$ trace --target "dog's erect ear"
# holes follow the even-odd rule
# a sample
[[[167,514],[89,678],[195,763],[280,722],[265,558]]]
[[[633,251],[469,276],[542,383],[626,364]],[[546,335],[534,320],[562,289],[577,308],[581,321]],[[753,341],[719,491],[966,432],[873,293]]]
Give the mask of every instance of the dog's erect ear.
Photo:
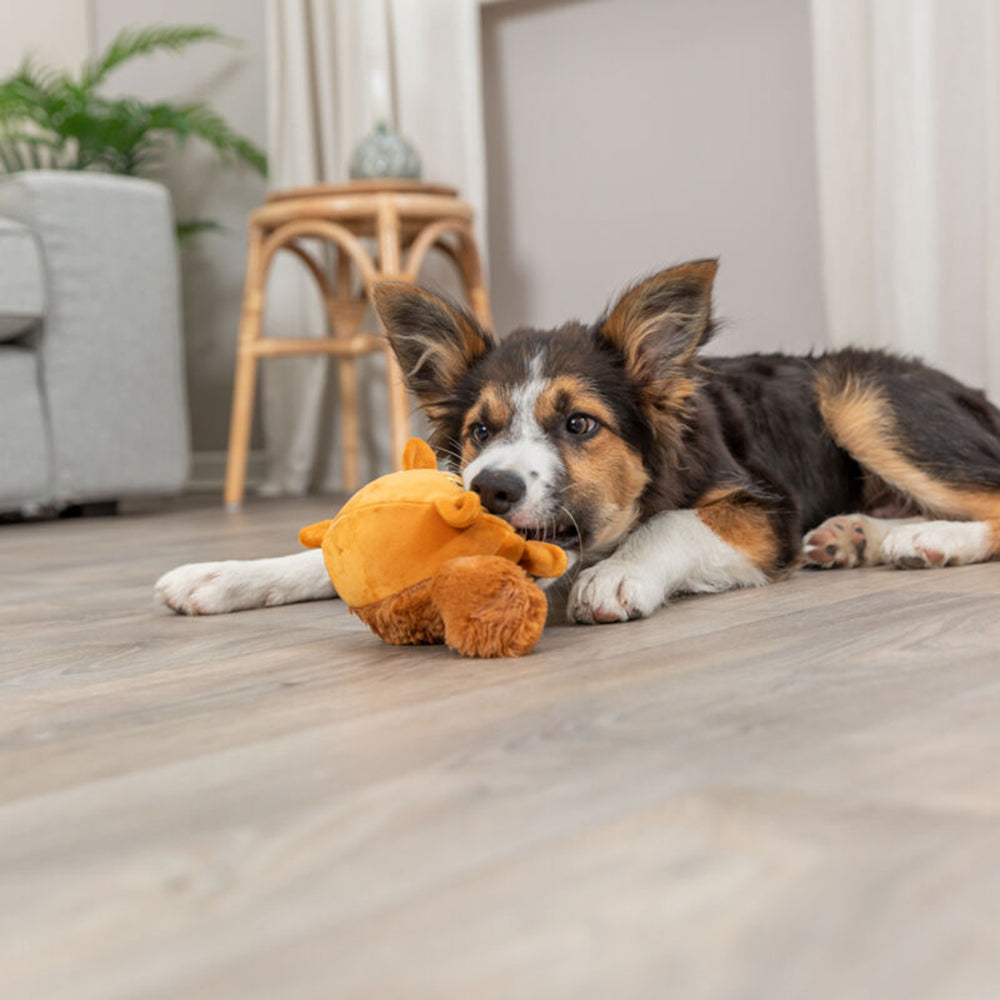
[[[631,377],[642,385],[657,382],[675,372],[694,356],[696,349],[709,340],[713,331],[711,312],[711,291],[718,265],[717,260],[710,259],[691,262],[665,270],[629,288],[598,322],[598,333],[621,354]]]
[[[488,352],[495,344],[492,334],[482,328],[470,314],[437,295],[404,282],[383,282],[375,286],[373,296],[376,310],[385,328],[407,384],[434,418],[435,406],[447,401],[452,391],[469,367]]]

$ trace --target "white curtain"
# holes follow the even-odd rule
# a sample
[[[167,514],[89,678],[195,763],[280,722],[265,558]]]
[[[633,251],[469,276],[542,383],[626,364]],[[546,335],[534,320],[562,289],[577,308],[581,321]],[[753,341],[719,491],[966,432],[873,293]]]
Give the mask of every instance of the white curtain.
[[[267,0],[268,138],[271,189],[347,180],[350,152],[385,112],[419,151],[425,180],[454,186],[476,211],[478,245],[485,250],[485,169],[478,0]],[[269,471],[262,493],[301,494],[314,487],[327,490],[340,488],[338,429],[334,425],[336,380],[327,376],[329,362],[320,358],[270,359],[261,366],[262,412]],[[267,292],[263,331],[270,336],[325,336],[325,319],[313,285],[295,259],[279,256],[273,266]],[[362,366],[362,477],[368,478],[390,470],[382,357],[370,356]],[[455,295],[460,289],[449,264],[430,259],[421,282]]]
[[[816,119],[825,286],[832,343],[882,347],[919,355],[1000,400],[1000,0],[812,0]]]

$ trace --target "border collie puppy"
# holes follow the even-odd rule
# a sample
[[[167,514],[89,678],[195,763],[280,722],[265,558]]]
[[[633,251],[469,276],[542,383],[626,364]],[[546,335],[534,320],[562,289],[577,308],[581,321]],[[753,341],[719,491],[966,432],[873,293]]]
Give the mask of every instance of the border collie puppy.
[[[732,358],[700,357],[698,351],[714,334],[710,296],[718,262],[705,259],[670,268],[634,285],[592,326],[573,322],[551,331],[520,329],[499,341],[461,308],[407,283],[383,283],[375,291],[376,305],[408,383],[432,421],[432,444],[490,509],[528,536],[562,544],[577,567],[566,606],[571,621],[608,623],[649,616],[674,594],[720,591],[778,580],[802,564],[825,568],[885,564],[908,568],[945,566],[985,561],[1000,553],[1000,412],[980,393],[916,361],[877,351],[843,350],[818,356],[754,355]],[[334,596],[318,550],[278,559],[189,565],[166,574],[157,584],[159,599],[181,613],[211,613]]]

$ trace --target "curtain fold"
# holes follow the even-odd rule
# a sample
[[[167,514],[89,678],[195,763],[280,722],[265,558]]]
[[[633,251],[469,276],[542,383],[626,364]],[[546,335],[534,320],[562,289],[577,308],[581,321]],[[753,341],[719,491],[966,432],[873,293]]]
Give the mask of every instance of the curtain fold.
[[[998,0],[812,0],[816,124],[825,292],[832,343],[881,347],[918,355],[1000,399],[1000,179],[1000,113]]]
[[[276,189],[347,180],[350,152],[384,112],[418,149],[426,181],[454,185],[476,211],[480,247],[485,245],[485,171],[478,0],[267,0],[267,42],[269,187]],[[308,358],[271,359],[261,366],[261,406],[269,472],[261,491],[270,495],[304,493],[315,487],[325,491],[340,488],[338,428],[331,424],[336,410],[336,378],[327,378],[331,361]],[[292,257],[279,255],[272,268],[265,305],[264,330],[268,336],[326,336],[326,319],[312,282]],[[361,361],[362,476],[368,478],[390,470],[383,358],[371,355]],[[430,256],[420,282],[456,296],[461,291],[450,264]],[[374,330],[376,320],[369,314],[365,324]]]

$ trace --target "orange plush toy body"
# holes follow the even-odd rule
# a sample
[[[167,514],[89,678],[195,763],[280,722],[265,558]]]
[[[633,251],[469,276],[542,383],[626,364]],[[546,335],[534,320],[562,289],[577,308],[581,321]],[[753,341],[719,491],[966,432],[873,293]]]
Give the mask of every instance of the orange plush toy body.
[[[352,611],[380,638],[394,644],[444,643],[463,655],[482,657],[519,656],[531,651],[543,631],[547,608],[546,598],[530,577],[557,577],[567,569],[566,553],[556,545],[525,540],[506,522],[482,509],[478,494],[464,489],[460,477],[437,470],[433,452],[426,443],[415,438],[408,443],[403,456],[404,470],[378,478],[353,496],[334,519],[303,528],[298,536],[305,547],[321,547],[333,585]]]

